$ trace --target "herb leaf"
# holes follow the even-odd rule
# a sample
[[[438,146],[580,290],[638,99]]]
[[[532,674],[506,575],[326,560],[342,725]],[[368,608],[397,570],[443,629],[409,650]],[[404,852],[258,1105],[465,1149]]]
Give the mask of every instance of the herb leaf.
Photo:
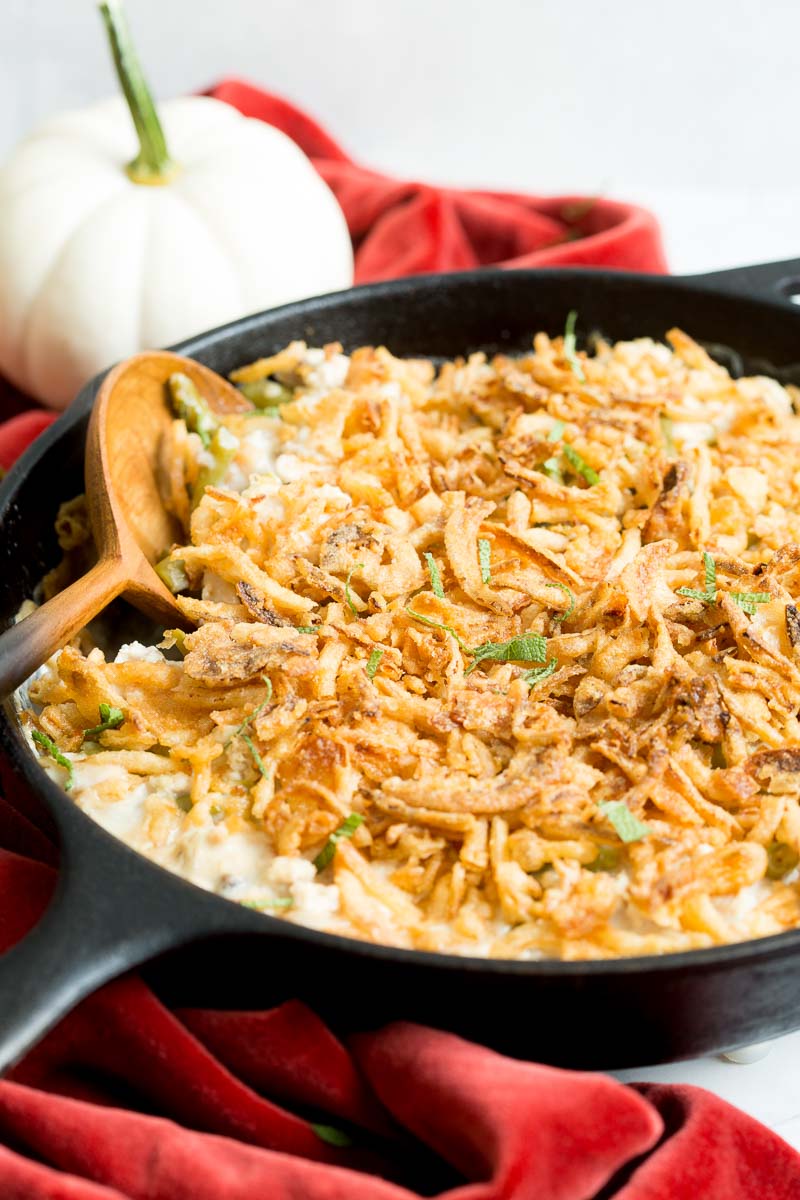
[[[413,610],[407,606],[405,610],[409,616],[430,627],[438,629],[448,633],[453,636],[459,646],[464,652],[468,654],[472,653],[460,637],[453,627],[436,621],[421,614]]]
[[[552,443],[561,441],[563,437],[565,429],[565,421],[558,419],[554,424],[547,437],[547,441]]]
[[[424,556],[428,570],[431,583],[431,589],[436,597],[442,599],[444,598],[444,591],[440,573],[436,562],[433,556],[430,552],[425,552]]]
[[[270,909],[291,908],[294,904],[293,898],[289,897],[278,897],[270,899],[257,901],[251,900],[244,900],[240,902],[242,906],[250,908],[259,911],[266,909]]]
[[[578,313],[573,309],[568,314],[565,324],[565,329],[563,337],[564,355],[577,379],[585,384],[586,378],[582,366],[577,357],[575,330]]]
[[[296,631],[306,634],[318,634],[318,627],[314,626],[296,626]]]
[[[263,778],[268,779],[269,773],[258,750],[255,745],[251,737],[247,734],[241,734],[242,739],[246,744],[255,764]]]
[[[544,665],[532,668],[526,671],[523,675],[524,681],[532,688],[553,674],[556,670],[558,665],[557,660],[554,658]]]
[[[563,474],[561,468],[560,460],[556,457],[552,457],[541,463],[541,469],[543,473],[556,482],[562,485],[564,484]]]
[[[74,784],[74,765],[59,749],[53,740],[40,730],[36,729],[32,731],[32,739],[38,745],[60,766],[67,770],[69,776],[63,786],[66,791],[70,791]]]
[[[378,648],[372,649],[366,667],[366,674],[370,679],[374,679],[384,652],[383,648]]]
[[[100,719],[101,723],[94,727],[85,730],[83,734],[83,741],[89,740],[106,731],[116,729],[124,722],[125,718],[124,712],[120,709],[109,705],[106,703],[100,703],[99,708]]]
[[[758,605],[768,603],[772,598],[771,594],[767,592],[754,592],[748,593],[732,592],[730,595],[731,600],[735,603],[750,617],[754,617]]]
[[[491,583],[491,549],[490,542],[486,539],[478,539],[478,552],[481,575],[481,579],[484,584]]]
[[[488,660],[505,662],[514,661],[523,661],[537,663],[544,663],[547,655],[546,639],[537,633],[516,636],[503,643],[486,642],[468,652],[474,659],[464,674],[468,675],[483,661]]]
[[[564,456],[574,471],[583,477],[590,486],[594,486],[600,482],[599,474],[591,467],[587,464],[583,458],[573,447],[566,443],[564,443],[562,448]]]
[[[552,619],[559,624],[571,616],[575,609],[576,605],[576,601],[573,591],[567,586],[560,582],[550,581],[546,586],[562,590],[568,597],[570,602],[568,608],[563,612],[556,615]]]
[[[700,600],[707,604],[715,604],[717,597],[717,580],[715,559],[704,550],[702,555],[704,568],[705,591],[684,587],[676,589],[677,594]]]
[[[649,835],[651,831],[649,827],[641,821],[630,811],[625,802],[620,800],[601,803],[598,807],[600,812],[606,816],[623,842],[630,843],[640,840]]]
[[[353,565],[348,573],[345,585],[345,591],[346,601],[354,616],[359,617],[359,612],[354,603],[352,597],[351,587],[350,587],[352,576],[356,570],[363,569],[365,564],[361,561]]]
[[[264,700],[245,718],[237,729],[227,738],[223,744],[224,748],[228,747],[236,737],[243,735],[245,730],[272,700],[273,690],[271,679],[265,675],[261,677],[266,687],[266,695]]]
[[[349,1135],[342,1130],[335,1127],[323,1124],[316,1124],[312,1123],[311,1128],[318,1138],[324,1142],[333,1146],[340,1147],[348,1147],[352,1145],[352,1140]]]
[[[717,583],[716,564],[712,556],[706,552],[703,552],[704,574],[706,594],[712,593],[716,596]]]
[[[323,871],[333,860],[338,842],[343,838],[351,837],[363,822],[364,818],[360,814],[351,813],[330,835],[324,847],[313,861],[318,873]]]

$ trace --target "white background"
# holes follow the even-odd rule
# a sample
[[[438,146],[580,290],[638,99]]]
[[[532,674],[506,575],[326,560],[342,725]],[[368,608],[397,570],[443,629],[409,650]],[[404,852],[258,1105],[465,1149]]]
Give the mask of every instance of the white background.
[[[134,32],[152,83],[161,97],[205,87],[223,75],[238,74],[284,94],[317,115],[358,159],[389,172],[445,182],[619,197],[651,205],[661,218],[672,268],[687,272],[800,255],[800,106],[796,95],[800,54],[800,4],[795,0],[606,0],[265,0],[127,0]],[[0,0],[0,158],[38,120],[53,111],[103,98],[114,85],[98,16],[90,0]],[[701,1082],[759,1117],[800,1148],[800,1040],[799,1034],[783,1039],[761,1063],[740,1067],[714,1060],[630,1073],[634,1076]]]

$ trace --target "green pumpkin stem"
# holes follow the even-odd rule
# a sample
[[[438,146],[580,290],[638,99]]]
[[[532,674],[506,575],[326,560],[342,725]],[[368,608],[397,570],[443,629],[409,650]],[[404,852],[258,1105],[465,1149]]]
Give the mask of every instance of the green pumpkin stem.
[[[121,0],[102,0],[99,7],[106,29],[118,79],[130,112],[140,144],[140,152],[126,167],[126,172],[134,183],[147,185],[165,184],[175,175],[177,168],[169,155],[163,130],[151,92],[144,77]]]

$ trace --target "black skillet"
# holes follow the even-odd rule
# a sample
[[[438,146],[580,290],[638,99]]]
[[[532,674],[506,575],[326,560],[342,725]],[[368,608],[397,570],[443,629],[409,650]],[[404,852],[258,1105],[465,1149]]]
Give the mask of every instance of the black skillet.
[[[0,739],[8,755],[49,812],[62,851],[56,895],[36,929],[0,960],[0,1070],[7,1068],[79,1000],[105,981],[147,961],[149,981],[172,1003],[249,1008],[270,1005],[293,995],[306,1000],[339,1030],[374,1027],[392,1018],[408,1018],[452,1030],[516,1055],[583,1068],[636,1066],[769,1039],[800,1026],[800,930],[742,944],[662,957],[563,963],[468,959],[380,947],[300,928],[213,896],[153,865],[96,825],[44,773],[20,734],[9,703],[0,714]],[[315,345],[338,339],[347,348],[382,342],[398,355],[455,356],[474,349],[521,351],[535,329],[562,332],[568,309],[578,309],[580,327],[618,339],[644,335],[660,338],[674,324],[708,344],[734,349],[724,359],[735,371],[773,370],[779,377],[800,382],[800,313],[789,298],[800,289],[800,260],[687,279],[648,277],[596,270],[494,271],[401,280],[292,304],[192,339],[177,348],[223,373],[300,337]],[[4,627],[57,556],[52,524],[59,503],[82,490],[82,455],[88,417],[98,385],[94,380],[53,428],[37,441],[0,487],[0,621]]]

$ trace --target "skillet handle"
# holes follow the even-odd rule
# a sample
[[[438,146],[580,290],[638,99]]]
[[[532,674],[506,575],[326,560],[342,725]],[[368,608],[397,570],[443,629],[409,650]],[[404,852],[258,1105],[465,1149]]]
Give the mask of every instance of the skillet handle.
[[[720,291],[780,302],[795,307],[792,296],[800,296],[800,258],[737,268],[688,277],[691,282],[708,285]]]
[[[153,887],[152,867],[78,812],[79,823],[62,831],[62,864],[56,889],[47,909],[34,929],[0,958],[0,1075],[16,1064],[35,1043],[84,998],[102,984],[166,950],[213,932],[218,918],[203,901],[211,898],[191,887],[184,897],[185,884],[175,878],[178,897],[170,902],[173,880],[167,876],[162,887]]]

